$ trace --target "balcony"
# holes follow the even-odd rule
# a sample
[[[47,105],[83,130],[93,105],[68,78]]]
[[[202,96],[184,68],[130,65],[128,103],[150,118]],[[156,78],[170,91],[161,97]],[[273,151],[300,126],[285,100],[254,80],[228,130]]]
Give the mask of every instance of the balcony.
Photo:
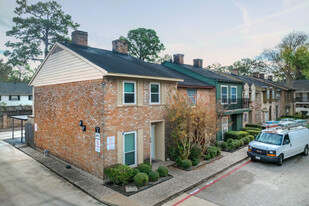
[[[295,102],[300,102],[305,103],[303,102],[309,103],[309,97],[296,97]]]
[[[245,108],[249,108],[249,98],[239,98],[235,99],[222,99],[222,102],[221,99],[218,99],[218,104],[219,102],[222,107],[223,105],[223,109],[228,110],[232,110]]]

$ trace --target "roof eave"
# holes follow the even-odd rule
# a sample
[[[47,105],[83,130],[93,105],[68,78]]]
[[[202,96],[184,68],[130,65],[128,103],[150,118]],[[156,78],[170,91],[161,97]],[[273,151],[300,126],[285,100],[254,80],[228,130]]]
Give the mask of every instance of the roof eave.
[[[116,73],[108,73],[105,75],[103,76],[119,77],[125,77],[132,78],[145,79],[158,80],[165,81],[182,82],[185,80],[181,79],[165,77],[147,76],[143,75],[134,75],[130,74]]]

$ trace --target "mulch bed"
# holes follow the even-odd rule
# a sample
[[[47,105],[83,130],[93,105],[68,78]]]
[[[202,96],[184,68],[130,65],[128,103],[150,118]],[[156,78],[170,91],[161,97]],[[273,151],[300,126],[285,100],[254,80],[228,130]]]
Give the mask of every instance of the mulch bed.
[[[187,171],[191,171],[199,168],[205,165],[217,160],[222,158],[223,156],[224,155],[221,155],[217,156],[212,159],[208,160],[204,160],[200,162],[199,163],[199,164],[195,166],[191,166],[190,168],[186,169],[176,165],[176,162],[173,166],[182,170]]]
[[[174,177],[171,175],[169,175],[165,177],[160,177],[158,181],[154,182],[150,182],[146,185],[142,187],[137,187],[138,189],[138,191],[130,192],[126,192],[125,187],[128,186],[135,186],[135,183],[133,182],[131,182],[126,185],[117,185],[112,182],[108,182],[104,184],[105,186],[118,192],[126,196],[130,196],[147,189],[152,187],[156,185],[171,179]]]

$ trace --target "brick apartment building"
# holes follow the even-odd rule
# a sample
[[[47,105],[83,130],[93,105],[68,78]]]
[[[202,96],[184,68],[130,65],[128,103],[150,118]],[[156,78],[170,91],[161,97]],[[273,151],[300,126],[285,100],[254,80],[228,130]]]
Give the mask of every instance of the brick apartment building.
[[[215,87],[180,73],[172,71],[161,65],[144,62],[127,54],[127,45],[124,41],[118,40],[113,41],[113,51],[94,48],[88,46],[88,33],[76,30],[72,35],[72,43],[61,44],[56,43],[34,76],[30,83],[34,88],[34,115],[35,129],[34,136],[35,146],[43,150],[48,149],[54,155],[98,177],[103,179],[103,168],[117,163],[135,166],[149,159],[165,160],[166,143],[169,139],[165,104],[168,104],[170,96],[178,88],[190,95],[195,92],[192,98],[196,98],[196,101],[209,101],[209,108],[214,110],[215,92]]]

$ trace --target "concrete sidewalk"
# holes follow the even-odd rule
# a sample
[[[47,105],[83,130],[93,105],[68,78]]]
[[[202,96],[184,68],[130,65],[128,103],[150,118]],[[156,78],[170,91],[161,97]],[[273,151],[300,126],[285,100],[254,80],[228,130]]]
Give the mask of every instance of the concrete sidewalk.
[[[224,171],[247,158],[246,147],[233,153],[222,152],[223,158],[220,159],[189,172],[184,171],[174,167],[171,167],[169,172],[174,178],[133,195],[129,197],[127,197],[117,192],[106,187],[102,184],[102,180],[96,178],[74,167],[70,169],[65,168],[66,163],[54,157],[43,157],[43,153],[26,146],[19,148],[19,149],[67,180],[101,202],[112,205],[160,205],[172,198],[177,196],[189,190],[210,178]]]

